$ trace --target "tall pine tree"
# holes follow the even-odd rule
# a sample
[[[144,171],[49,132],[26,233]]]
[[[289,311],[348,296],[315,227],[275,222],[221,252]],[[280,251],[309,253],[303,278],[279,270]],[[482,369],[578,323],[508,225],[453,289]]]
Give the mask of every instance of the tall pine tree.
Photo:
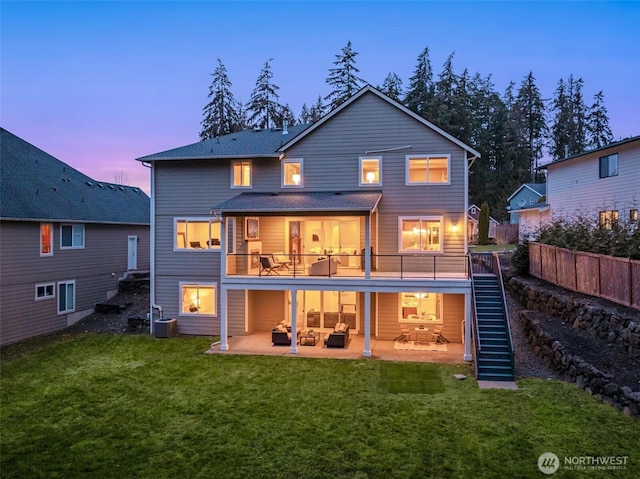
[[[281,112],[284,107],[277,102],[279,96],[277,92],[280,88],[272,82],[273,75],[270,64],[273,59],[269,59],[264,64],[251,95],[251,101],[245,106],[250,114],[247,119],[251,126],[259,128],[270,128],[276,125],[276,121],[281,117]]]
[[[590,108],[587,118],[587,127],[589,140],[587,145],[591,148],[600,148],[605,146],[613,141],[613,135],[609,125],[609,119],[607,114],[607,110],[604,104],[604,95],[602,91],[599,91],[594,97],[594,102]]]
[[[429,49],[426,47],[419,55],[417,59],[417,64],[412,77],[409,78],[410,83],[404,98],[404,103],[407,108],[428,120],[433,121],[431,117],[434,93],[433,73],[429,57]]]
[[[535,82],[535,78],[531,70],[522,82],[518,91],[517,98],[513,106],[514,119],[517,123],[520,141],[524,143],[527,152],[529,167],[531,174],[531,181],[535,182],[538,164],[543,155],[543,148],[546,129],[545,106],[539,90]]]
[[[549,140],[549,150],[553,160],[558,160],[565,157],[565,147],[568,157],[582,153],[587,148],[587,111],[583,100],[582,91],[583,83],[582,79],[575,80],[571,74],[567,82],[560,78],[552,103],[553,118],[551,128],[551,136]]]
[[[202,128],[199,134],[201,140],[205,140],[236,131],[240,130],[244,127],[242,119],[242,109],[240,104],[235,100],[231,90],[231,83],[228,77],[227,70],[219,58],[217,58],[218,65],[212,75],[213,79],[209,89],[209,102],[203,109],[204,120],[201,122]]]
[[[324,98],[329,102],[329,108],[333,109],[343,103],[355,93],[364,85],[365,81],[357,76],[359,70],[356,66],[356,57],[359,53],[352,51],[352,46],[349,40],[347,44],[342,50],[341,54],[335,55],[337,60],[332,63],[337,66],[329,70],[329,75],[325,81],[334,89]]]
[[[381,87],[377,88],[389,97],[399,102],[402,94],[402,81],[396,73],[390,72],[385,79]]]

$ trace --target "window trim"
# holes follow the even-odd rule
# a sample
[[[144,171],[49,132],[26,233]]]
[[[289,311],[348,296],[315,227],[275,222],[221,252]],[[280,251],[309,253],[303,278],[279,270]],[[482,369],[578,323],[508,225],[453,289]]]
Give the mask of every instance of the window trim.
[[[304,187],[304,158],[292,158],[290,159],[285,159],[281,160],[281,188],[300,188]],[[296,185],[297,184],[285,184],[285,165],[291,163],[299,163],[300,167],[300,184]]]
[[[253,167],[252,160],[248,159],[242,160],[231,160],[230,183],[230,189],[252,189],[253,185]],[[249,165],[249,185],[242,185],[244,184],[237,185],[235,183],[235,166],[238,164],[242,165],[246,163]],[[242,179],[244,176],[242,173]]]
[[[364,187],[377,187],[382,186],[382,156],[359,156],[359,164],[358,175],[359,173],[358,182],[359,186]],[[363,162],[369,160],[378,160],[378,181],[373,183],[363,182]]]
[[[40,241],[40,257],[46,257],[53,256],[53,223],[40,223],[39,235]],[[50,229],[49,232],[49,244],[50,250],[47,254],[43,252],[43,234],[42,229],[44,225],[48,225]]]
[[[403,254],[418,254],[422,255],[437,254],[442,254],[444,250],[443,238],[444,228],[443,230],[444,220],[444,216],[398,216],[398,253]],[[420,249],[416,250],[402,249],[402,225],[403,221],[421,221],[439,222],[439,226],[440,230],[439,235],[439,250],[424,250]]]
[[[220,222],[211,217],[204,216],[202,217],[173,217],[173,252],[195,252],[199,253],[206,252],[221,252],[221,245],[211,245],[201,249],[197,248],[188,248],[186,245],[188,240],[185,236],[185,247],[178,247],[178,222],[182,221],[189,222],[207,222],[210,224],[220,224]],[[209,227],[209,239],[206,241],[211,241],[211,231]]]
[[[40,301],[45,300],[52,299],[56,298],[56,286],[55,282],[48,282],[44,283],[39,283],[35,284],[35,301]],[[38,288],[44,288],[44,295],[39,297],[38,293]],[[46,288],[51,286],[52,290],[52,294],[47,296],[46,292]]]
[[[85,225],[82,223],[64,223],[60,225],[60,250],[80,249],[84,249],[86,241],[85,229]],[[71,227],[72,230],[71,235],[71,246],[63,246],[63,229],[66,227]],[[82,227],[82,245],[74,245],[75,231],[76,227]]]
[[[57,315],[68,314],[76,311],[76,280],[67,280],[65,281],[57,281],[57,294],[58,298],[57,305]],[[60,286],[63,285],[67,286],[71,284],[73,285],[73,303],[72,308],[64,310],[60,310]],[[66,300],[66,293],[65,295],[65,302]]]
[[[417,154],[415,155],[405,155],[405,186],[437,185],[451,185],[451,154]],[[446,157],[447,163],[447,182],[433,182],[429,181],[429,159],[441,159]],[[414,182],[410,181],[410,164],[413,159],[427,159],[427,181],[416,181]]]
[[[421,325],[419,324],[428,325],[443,325],[443,313],[444,293],[438,293],[430,291],[404,291],[399,293],[398,294],[398,311],[397,315],[398,319],[398,323],[402,324]],[[403,294],[418,294],[421,293],[425,293],[429,294],[440,295],[440,300],[437,308],[436,309],[436,320],[429,320],[422,318],[411,319],[403,317],[402,310],[403,306],[402,301]]]
[[[600,157],[599,158],[599,177],[600,179],[618,176],[619,174],[619,160],[618,153],[614,153]],[[611,163],[610,159],[615,158],[615,173],[611,173],[610,170]],[[603,160],[606,160],[606,164],[607,170],[606,174],[603,175]]]
[[[218,306],[218,289],[217,282],[209,282],[187,281],[179,281],[178,296],[178,316],[210,318],[217,318],[219,309]],[[212,287],[214,296],[214,314],[203,314],[196,312],[183,312],[182,296],[183,297],[182,291],[184,286],[194,286],[198,288],[203,287]]]

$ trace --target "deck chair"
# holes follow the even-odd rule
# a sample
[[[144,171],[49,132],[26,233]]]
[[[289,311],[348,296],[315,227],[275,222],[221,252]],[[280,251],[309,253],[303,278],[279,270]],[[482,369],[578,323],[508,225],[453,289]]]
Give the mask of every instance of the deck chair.
[[[191,248],[198,249],[204,249],[200,242],[201,241],[190,241],[190,244]]]
[[[270,256],[260,256],[260,268],[259,275],[269,275],[272,273],[279,275],[277,269],[277,265],[275,264]]]
[[[285,254],[281,252],[276,252],[278,253],[273,253],[272,256],[275,266],[280,270],[282,270],[286,268],[288,270],[291,263],[287,258]]]
[[[440,343],[442,344],[449,343],[449,341],[442,335],[442,331],[443,327],[440,325],[436,326],[435,325],[432,335],[432,341],[436,343]]]
[[[410,327],[406,326],[401,326],[401,334],[395,340],[395,341],[399,341],[404,343],[411,342],[412,340],[412,335]]]

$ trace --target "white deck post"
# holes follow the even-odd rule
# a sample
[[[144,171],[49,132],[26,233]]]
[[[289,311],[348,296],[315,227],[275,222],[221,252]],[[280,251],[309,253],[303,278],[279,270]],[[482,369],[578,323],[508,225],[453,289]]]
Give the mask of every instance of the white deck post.
[[[220,223],[220,276],[221,280],[220,289],[221,287],[220,296],[220,350],[225,351],[229,349],[228,340],[227,304],[227,291],[224,285],[224,280],[226,276],[226,256],[227,252],[226,247],[226,218],[224,218]]]
[[[370,216],[365,216],[365,246],[364,257],[365,275],[365,279],[370,279],[371,269],[371,255],[370,257],[371,249],[371,221]]]
[[[293,354],[297,354],[297,299],[297,290],[292,289],[290,293],[291,295],[291,347],[290,352]]]
[[[472,361],[471,346],[471,331],[472,327],[471,320],[472,322],[471,305],[471,292],[467,292],[465,295],[465,348],[464,357],[463,357],[465,361]]]
[[[368,292],[364,292],[364,346],[363,357],[371,357],[370,337],[371,329],[371,320],[370,316],[371,310],[370,304],[371,300],[371,293],[367,291]]]

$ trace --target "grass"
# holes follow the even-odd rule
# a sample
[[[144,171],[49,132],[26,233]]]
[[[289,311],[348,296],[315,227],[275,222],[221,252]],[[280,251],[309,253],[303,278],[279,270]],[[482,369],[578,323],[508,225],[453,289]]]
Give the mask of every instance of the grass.
[[[438,365],[422,363],[394,363],[372,360],[343,360],[202,354],[212,340],[208,338],[157,339],[145,336],[99,334],[60,338],[38,347],[5,351],[0,382],[0,468],[3,478],[135,477],[140,478],[295,478],[544,477],[537,469],[538,456],[551,451],[563,460],[564,456],[629,455],[626,470],[588,472],[588,477],[638,477],[640,422],[598,401],[569,383],[531,379],[519,381],[519,391],[479,390],[468,365]],[[587,477],[584,472],[561,469],[554,477]],[[470,379],[459,381],[452,375],[465,373]]]

